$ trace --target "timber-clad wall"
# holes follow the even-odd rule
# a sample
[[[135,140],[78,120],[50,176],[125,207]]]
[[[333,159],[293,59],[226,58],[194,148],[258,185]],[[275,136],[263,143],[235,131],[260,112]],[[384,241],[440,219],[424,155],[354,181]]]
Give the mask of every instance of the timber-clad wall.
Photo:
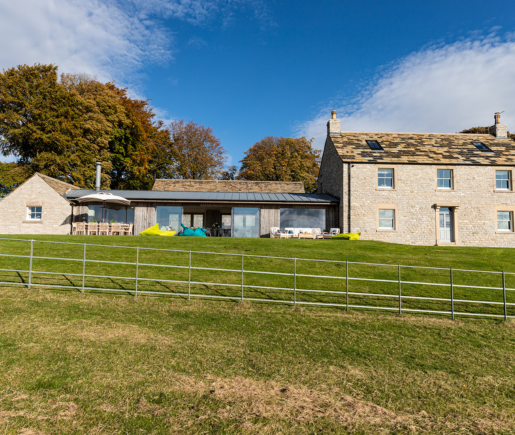
[[[155,209],[155,205],[159,204],[142,204],[134,203],[130,205],[135,207],[134,226],[134,234],[137,235],[142,231],[152,226],[156,223]]]
[[[285,182],[263,181],[251,181],[215,180],[211,180],[157,179],[155,182],[152,190],[163,191],[177,191],[200,192],[238,192],[257,193],[261,192],[274,193],[305,193],[303,182]]]

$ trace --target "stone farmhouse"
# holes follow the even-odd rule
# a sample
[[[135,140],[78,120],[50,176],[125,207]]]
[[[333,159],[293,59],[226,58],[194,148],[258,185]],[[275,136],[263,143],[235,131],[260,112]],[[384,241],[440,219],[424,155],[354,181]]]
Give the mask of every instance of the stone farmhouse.
[[[130,207],[103,207],[101,203],[82,205],[79,198],[97,192],[83,189],[41,174],[36,174],[0,201],[0,234],[71,234],[73,222],[115,221],[133,225],[135,234],[157,223],[161,229],[180,229],[180,223],[193,227],[210,227],[215,223],[230,230],[232,237],[269,237],[272,227],[292,227],[329,229],[338,228],[343,232],[361,232],[361,239],[421,245],[447,245],[515,247],[513,171],[515,166],[515,147],[497,113],[489,134],[449,134],[344,132],[334,110],[327,126],[327,136],[321,164],[317,193],[306,194],[301,182],[266,182],[201,180],[156,180],[152,191],[134,191],[128,190],[106,191],[131,200]],[[100,184],[97,176],[97,191]]]
[[[513,187],[513,172],[515,165],[515,144],[508,136],[506,125],[500,123],[500,113],[494,115],[495,124],[489,128],[489,134],[448,134],[353,132],[342,131],[334,110],[327,126],[327,134],[318,183],[318,192],[331,195],[339,199],[339,224],[343,232],[361,232],[361,239],[420,245],[451,245],[505,247],[515,247],[514,219],[515,207],[515,195]]]

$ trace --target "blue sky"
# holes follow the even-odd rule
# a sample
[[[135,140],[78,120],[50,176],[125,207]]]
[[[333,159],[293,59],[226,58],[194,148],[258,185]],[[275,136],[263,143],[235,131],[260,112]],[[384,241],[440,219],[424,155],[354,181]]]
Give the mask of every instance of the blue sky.
[[[236,165],[248,148],[267,135],[314,137],[316,146],[322,147],[325,135],[325,124],[332,109],[337,109],[344,130],[454,132],[471,126],[492,124],[494,112],[505,110],[503,121],[515,131],[515,3],[502,0],[493,3],[482,1],[359,1],[171,0],[104,0],[0,0],[0,38],[10,43],[0,48],[0,68],[7,68],[23,63],[56,63],[62,72],[85,72],[129,87],[135,97],[151,99],[158,115],[165,120],[184,119],[210,126]]]

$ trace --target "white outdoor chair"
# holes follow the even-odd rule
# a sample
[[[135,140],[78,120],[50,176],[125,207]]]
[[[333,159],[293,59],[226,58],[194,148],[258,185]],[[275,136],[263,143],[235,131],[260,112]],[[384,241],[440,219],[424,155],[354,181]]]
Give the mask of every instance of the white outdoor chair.
[[[87,231],[88,235],[91,235],[93,233],[96,235],[98,235],[98,223],[88,223],[88,227]]]
[[[278,227],[270,227],[270,238],[280,238],[280,228]]]
[[[81,222],[77,222],[79,223],[76,223],[75,232],[76,235],[80,234],[85,235],[85,223]]]

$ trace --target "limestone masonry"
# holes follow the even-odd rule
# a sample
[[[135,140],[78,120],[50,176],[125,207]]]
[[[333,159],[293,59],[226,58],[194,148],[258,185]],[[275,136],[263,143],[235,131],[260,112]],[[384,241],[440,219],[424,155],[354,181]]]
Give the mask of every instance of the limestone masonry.
[[[361,239],[421,245],[453,245],[507,247],[515,247],[515,234],[513,227],[515,212],[515,193],[513,186],[515,163],[515,143],[507,137],[505,124],[500,124],[500,115],[496,114],[494,126],[489,129],[492,134],[424,134],[418,133],[334,132],[335,116],[327,123],[328,132],[321,165],[318,191],[337,197],[340,201],[339,215],[341,229],[345,232],[361,232]],[[380,186],[379,172],[388,178],[389,186]],[[498,188],[496,177],[505,179],[502,188]]]

